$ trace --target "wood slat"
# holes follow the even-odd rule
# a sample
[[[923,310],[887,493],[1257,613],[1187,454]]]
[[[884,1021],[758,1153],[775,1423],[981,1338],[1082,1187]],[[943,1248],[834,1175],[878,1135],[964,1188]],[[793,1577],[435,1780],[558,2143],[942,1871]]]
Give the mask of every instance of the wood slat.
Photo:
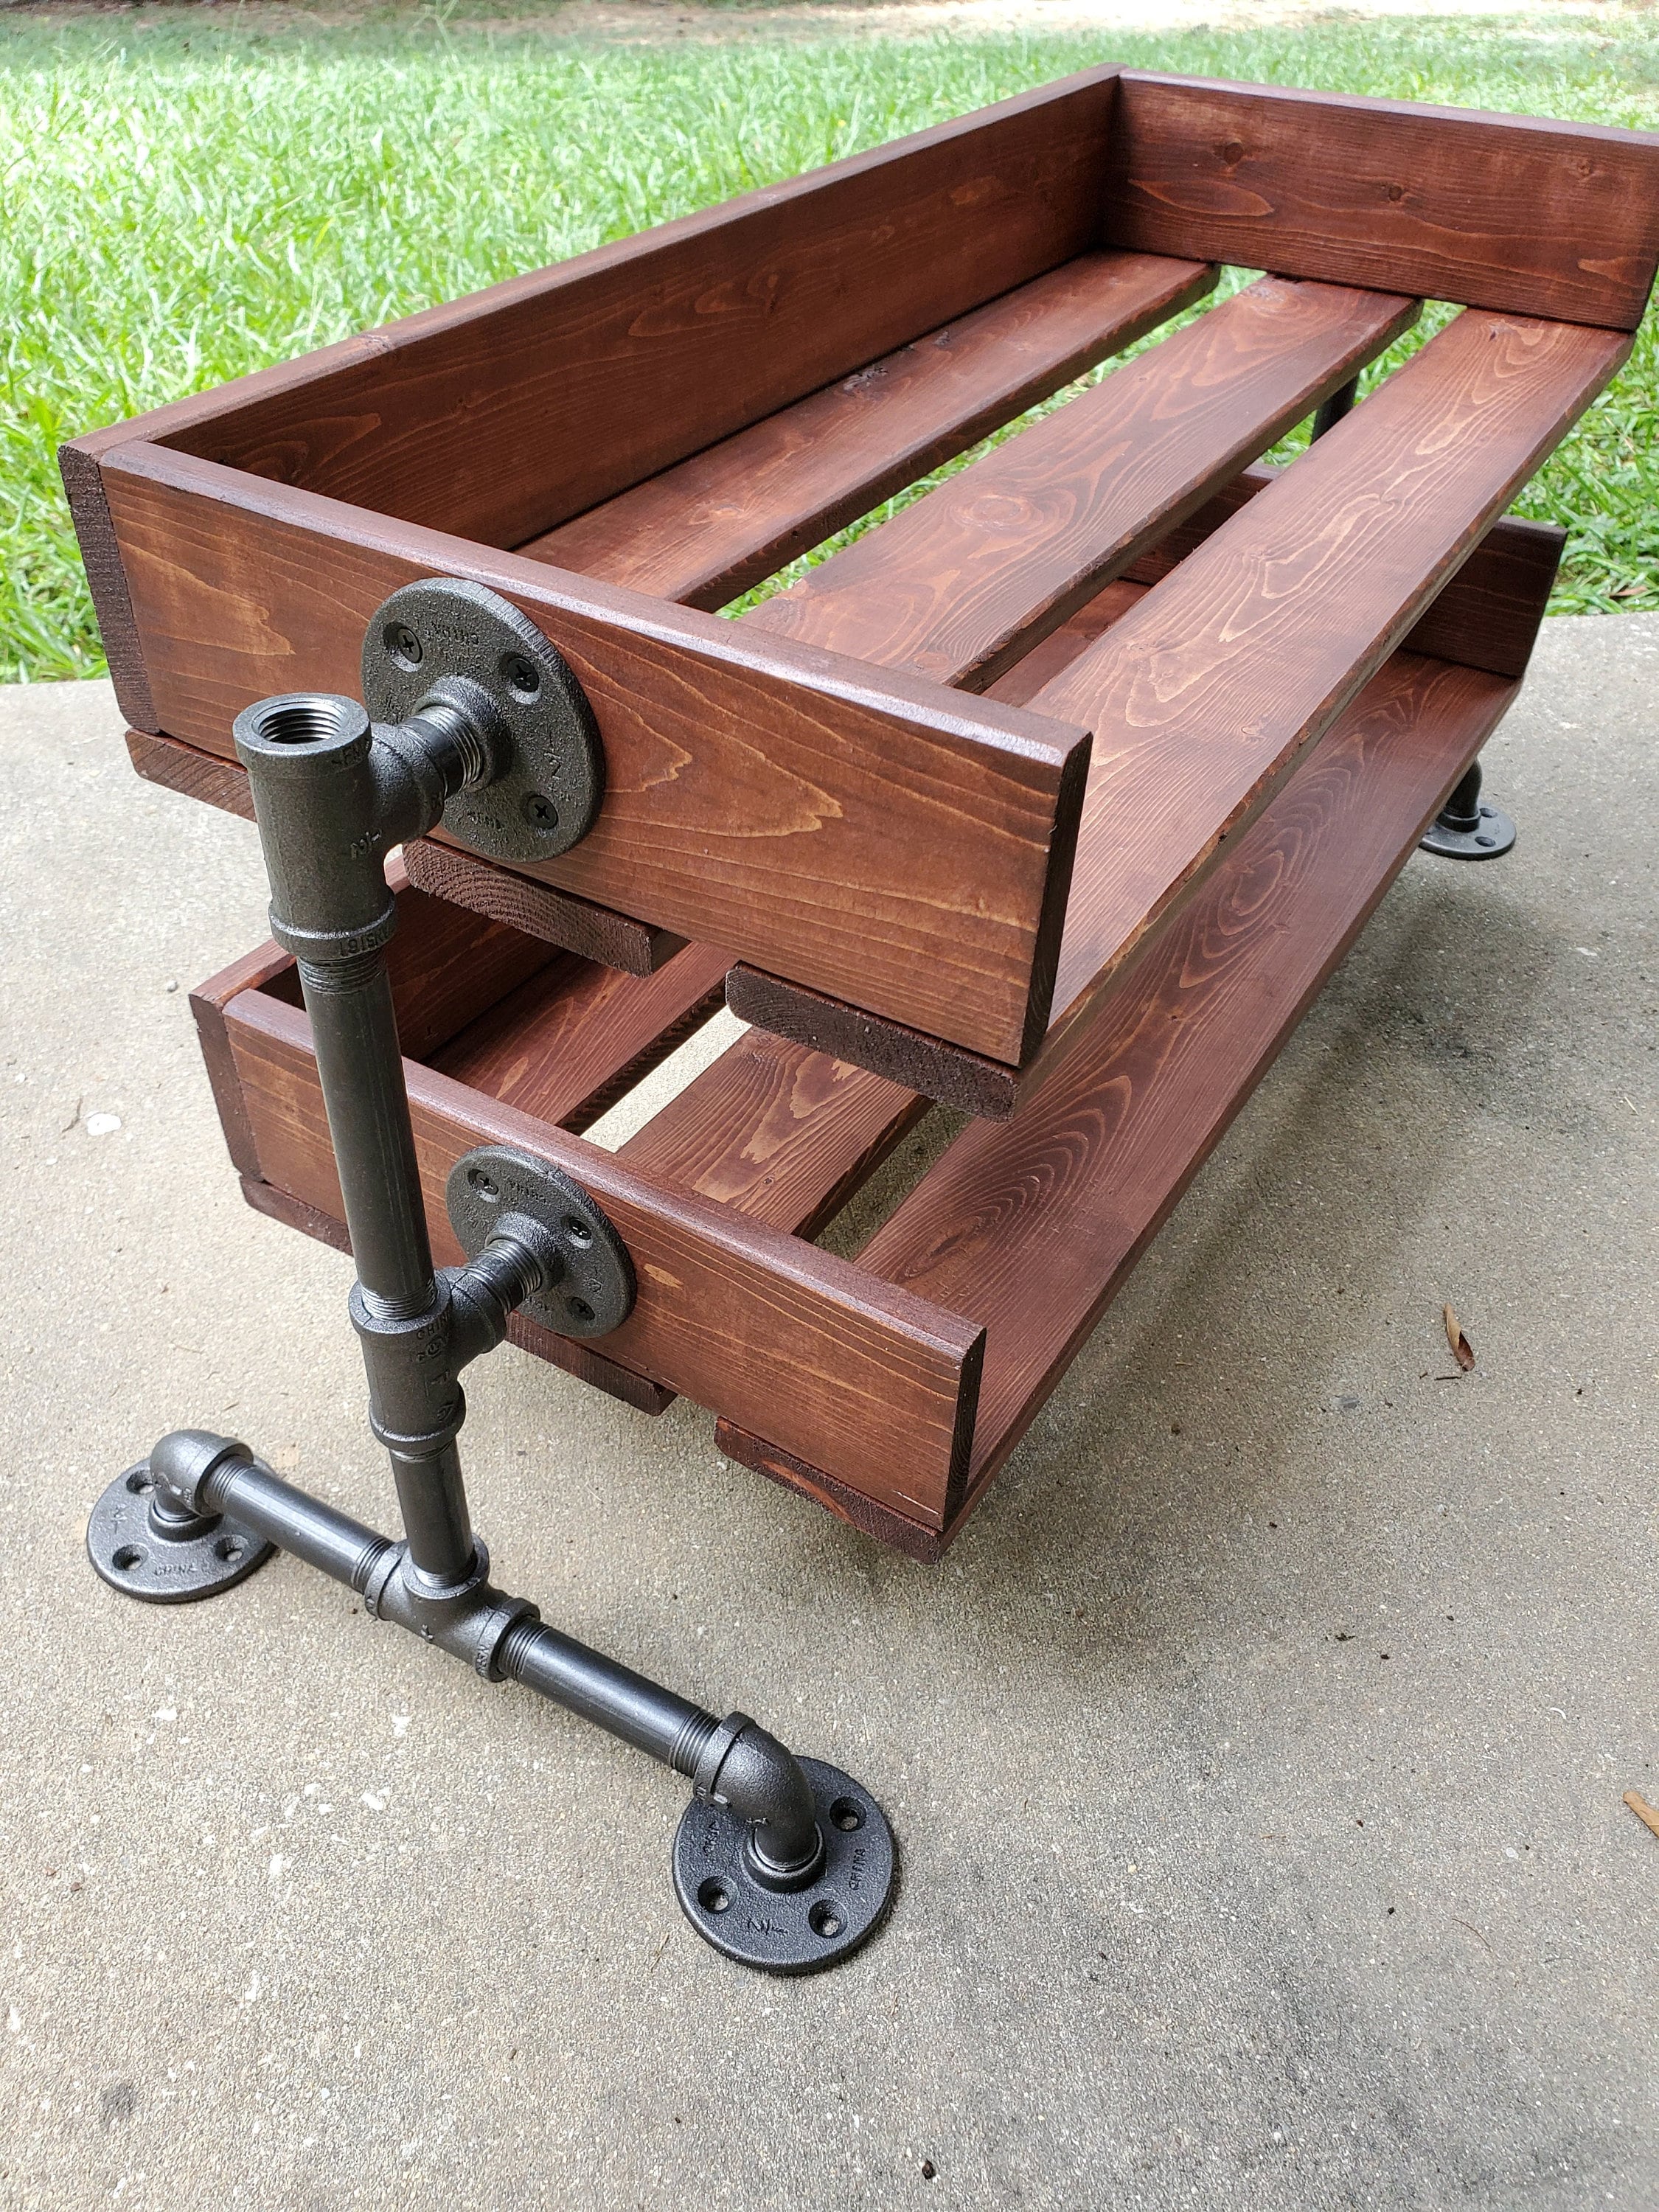
[[[968,1045],[1017,1060],[1045,1024],[1086,755],[1087,738],[993,702],[945,700],[933,686],[801,648],[722,621],[154,447],[125,447],[108,457],[105,481],[146,647],[157,713],[170,735],[222,753],[235,713],[268,692],[301,686],[352,692],[366,620],[391,590],[419,574],[465,575],[501,591],[540,624],[570,663],[592,707],[605,744],[606,799],[595,830],[572,852],[532,872],[581,896],[742,955]]]
[[[445,1214],[444,1182],[456,1160],[480,1142],[512,1144],[550,1160],[577,1178],[604,1207],[628,1246],[638,1276],[638,1302],[626,1323],[605,1340],[604,1352],[634,1370],[779,1436],[786,1449],[823,1453],[832,1474],[869,1487],[895,1510],[942,1528],[966,1477],[983,1334],[905,1291],[868,1280],[853,1266],[735,1211],[648,1182],[619,1158],[478,1094],[412,1060],[404,1063],[434,1251],[441,1264],[460,1259]],[[337,1176],[305,1015],[259,990],[233,999],[225,1016],[266,1182],[333,1218],[341,1212]]]
[[[1113,127],[1103,237],[1120,246],[1415,294],[1492,310],[1633,330],[1643,316],[1659,253],[1659,135],[1551,120],[1124,71]]]
[[[929,1100],[867,1072],[757,1030],[748,1032],[694,1079],[621,1148],[621,1157],[651,1180],[679,1187],[803,1237],[815,1236],[927,1109]]]
[[[226,465],[495,545],[517,544],[1096,245],[1115,70],[1091,71],[476,294],[140,418],[140,435]]]
[[[1437,596],[1403,641],[1407,649],[1506,676],[1523,675],[1552,592],[1566,535],[1559,526],[1506,515],[1493,525],[1468,562]],[[1159,581],[1253,497],[1276,481],[1282,471],[1260,463],[1243,472],[1125,572],[1127,580],[1146,585]],[[994,686],[994,695],[1012,703],[1025,703],[1042,687],[1028,680],[1036,669],[1036,655],[1018,664],[1019,683]]]
[[[717,608],[1139,337],[1212,288],[1214,267],[1158,257],[1092,252],[1079,257],[715,445],[519,548],[524,555],[696,607]]]
[[[943,1532],[881,1510],[840,1474],[733,1420],[718,1429],[721,1448],[925,1560],[938,1559],[1360,927],[1518,689],[1514,681],[1399,652],[1371,681],[1331,736],[1242,838],[1087,1034],[1076,1053],[1046,1076],[1012,1121],[974,1123],[951,1146],[860,1254],[860,1267],[984,1323],[988,1345],[969,1493]]]
[[[1245,289],[981,458],[748,614],[744,625],[969,690],[981,690],[1028,649],[1410,326],[1418,303],[1401,297],[1267,278]]]
[[[650,976],[640,977],[566,956],[495,1002],[436,1052],[417,1054],[454,1081],[545,1121],[579,1132],[592,1123],[723,1005],[727,957],[709,947],[687,948]]]
[[[643,977],[663,966],[687,945],[684,937],[544,884],[536,883],[469,854],[422,837],[405,847],[405,860],[411,881],[431,894],[592,961]]]
[[[1468,312],[1459,317],[1344,420],[1217,530],[1139,605],[1031,698],[1033,708],[1095,732],[1092,763],[1050,1026],[1039,1065],[1070,1045],[1146,939],[1180,902],[1466,561],[1503,507],[1629,354],[1629,338],[1608,331]],[[728,1001],[738,1013],[976,1112],[1008,1114],[1031,1071],[999,1072],[994,1058],[934,1043],[924,1032],[752,974],[745,964],[728,979]]]

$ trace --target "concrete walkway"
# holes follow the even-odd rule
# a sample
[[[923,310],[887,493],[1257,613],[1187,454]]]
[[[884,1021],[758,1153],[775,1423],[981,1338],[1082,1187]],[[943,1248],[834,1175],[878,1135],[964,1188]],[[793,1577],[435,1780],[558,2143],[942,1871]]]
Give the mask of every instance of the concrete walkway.
[[[899,1828],[906,1881],[887,1933],[842,1972],[795,1985],[748,1977],[703,1948],[673,1904],[666,1859],[684,1785],[517,1691],[489,1691],[286,1559],[216,1603],[164,1613],[122,1602],[85,1565],[80,1530],[104,1482],[179,1422],[228,1428],[365,1517],[386,1515],[337,1256],[245,1211],[221,1146],[185,991],[264,934],[253,832],[133,779],[103,685],[1,693],[6,1325],[0,1559],[9,1695],[1,1742],[0,2203],[8,2208],[1231,2208],[1650,2206],[1659,2152],[1659,2018],[1652,1984],[1659,1847],[1620,1793],[1659,1798],[1654,1139],[1659,617],[1550,624],[1526,698],[1489,750],[1490,787],[1522,825],[1512,859],[1475,869],[1417,859],[1101,1328],[945,1567],[909,1565],[716,1455],[708,1415],[684,1403],[654,1424],[511,1352],[477,1375],[468,1442],[478,1514],[503,1578],[560,1622],[723,1711],[737,1703],[866,1780]],[[1479,1355],[1458,1377],[1441,1326],[1450,1300]]]

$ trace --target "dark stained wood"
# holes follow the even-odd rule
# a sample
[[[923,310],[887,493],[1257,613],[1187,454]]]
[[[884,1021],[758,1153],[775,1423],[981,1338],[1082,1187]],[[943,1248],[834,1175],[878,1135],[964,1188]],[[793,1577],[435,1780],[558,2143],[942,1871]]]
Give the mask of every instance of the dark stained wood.
[[[517,544],[1097,244],[1115,70],[1093,71],[444,306],[141,420],[143,434],[202,457],[491,544]]]
[[[515,1315],[508,1316],[508,1341],[647,1414],[659,1415],[675,1401],[674,1393],[605,1358],[584,1342],[554,1335]],[[246,1201],[254,1210],[285,1225],[293,1227],[338,1251],[349,1253],[349,1239],[344,1223],[256,1177],[244,1174],[240,1184]]]
[[[1659,136],[1591,125],[1125,71],[1113,125],[1103,238],[1119,246],[1399,291],[1491,309],[1632,331],[1641,319],[1659,255]]]
[[[1518,689],[1515,682],[1401,652],[1375,677],[1328,739],[1243,836],[1087,1032],[1078,1051],[1043,1078],[1012,1121],[974,1123],[956,1140],[865,1247],[859,1266],[985,1323],[988,1346],[969,1494],[942,1531],[859,1523],[920,1558],[938,1557],[1013,1446],[1357,933]],[[727,1421],[718,1439],[732,1455],[846,1512],[812,1461]]]
[[[983,1117],[1003,1118],[1013,1111],[1021,1083],[1018,1067],[942,1042],[927,1032],[869,1014],[855,1005],[805,989],[742,963],[732,968],[726,982],[726,1003],[733,1015],[821,1055],[852,1062],[902,1089],[926,1091],[930,1098]]]
[[[1146,933],[1212,862],[1364,683],[1628,353],[1629,340],[1613,333],[1469,312],[1457,318],[1036,696],[1046,712],[1078,714],[1098,732],[1078,872],[1055,999],[1057,1025],[1072,1027]]]
[[[222,759],[170,738],[129,728],[125,738],[131,763],[140,777],[191,798],[216,806],[248,821],[255,817],[246,774],[239,763]]]
[[[1630,340],[1612,331],[1468,312],[1455,320],[1346,418],[1212,533],[1158,586],[1032,697],[1036,710],[1094,731],[1093,757],[1052,1017],[1038,1067],[1070,1047],[1143,943],[1190,890],[1470,556],[1504,507],[1628,355]],[[989,1094],[984,1068],[943,1042],[929,1061],[926,1034],[850,1008],[834,1026],[824,1001],[778,984],[766,999],[769,1025],[957,1103]],[[984,1109],[1008,1113],[1034,1071],[1028,1066]],[[753,1005],[747,963],[727,980],[732,1005]]]
[[[723,1003],[726,957],[709,947],[689,947],[650,976],[640,977],[566,956],[493,1005],[434,1054],[420,1054],[452,1079],[550,1123],[578,1131],[591,1124],[707,1019]]]
[[[945,1531],[931,1529],[866,1497],[793,1455],[757,1437],[722,1417],[716,1419],[714,1434],[717,1448],[736,1461],[827,1510],[847,1525],[890,1546],[924,1565],[935,1565],[943,1558],[964,1516],[960,1509]]]
[[[153,726],[155,717],[142,647],[104,490],[100,460],[105,441],[91,437],[62,445],[58,451],[59,467],[93,599],[118,705],[127,720],[142,727]]]
[[[1395,296],[1267,278],[1237,294],[976,461],[748,614],[744,625],[978,690],[1054,628],[1411,325],[1418,303]]]
[[[1559,526],[1506,515],[1496,521],[1467,562],[1438,593],[1404,641],[1407,649],[1506,676],[1523,675],[1555,580],[1566,535]],[[1253,496],[1273,483],[1283,471],[1261,463],[1246,471],[1125,572],[1127,580],[1148,586],[1161,580]],[[1037,658],[1032,654],[1018,665],[1018,683],[993,686],[993,695],[1018,705],[1034,697],[1041,686],[1030,682]]]
[[[836,1213],[927,1109],[929,1101],[860,1067],[754,1030],[702,1072],[619,1149],[627,1164],[654,1182],[672,1184],[802,1237],[811,1237]]]
[[[466,575],[501,590],[538,622],[570,663],[593,708],[605,744],[607,793],[597,826],[578,848],[531,872],[600,904],[633,913],[969,1047],[1018,1062],[1046,1022],[1088,739],[994,702],[946,698],[933,685],[763,636],[749,626],[678,608],[154,447],[126,446],[108,458],[105,479],[147,647],[157,712],[170,735],[224,751],[234,713],[274,689],[354,690],[362,628],[387,592],[419,573]]]
[[[1105,358],[1212,289],[1214,268],[1160,258],[1091,252],[1044,275],[703,451],[518,549],[522,554],[696,607],[717,608]]]
[[[605,1356],[773,1436],[838,1478],[935,1528],[945,1525],[966,1477],[983,1340],[980,1330],[884,1284],[872,1285],[853,1266],[735,1211],[647,1181],[618,1157],[480,1095],[412,1060],[404,1065],[434,1252],[441,1262],[459,1259],[444,1210],[444,1182],[454,1162],[479,1142],[511,1143],[550,1159],[579,1179],[605,1208],[629,1247],[638,1275],[639,1299],[628,1321],[604,1341]],[[340,1212],[336,1170],[305,1016],[261,991],[249,991],[228,1004],[225,1016],[266,1181],[332,1217]]]
[[[289,956],[273,942],[267,941],[190,993],[190,1004],[203,1056],[229,1155],[240,1176],[258,1180],[261,1174],[257,1141],[235,1066],[224,1018],[224,1006],[240,993],[263,986],[294,965]]]
[[[685,946],[686,939],[510,872],[503,867],[428,839],[416,839],[404,849],[411,881],[430,893],[587,958],[639,976],[651,974]]]

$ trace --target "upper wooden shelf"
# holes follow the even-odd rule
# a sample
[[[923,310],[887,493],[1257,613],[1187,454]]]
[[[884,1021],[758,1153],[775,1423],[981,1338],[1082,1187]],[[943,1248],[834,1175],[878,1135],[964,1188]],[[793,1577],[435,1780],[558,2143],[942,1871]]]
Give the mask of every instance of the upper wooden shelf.
[[[144,772],[237,804],[230,723],[253,698],[299,687],[355,691],[362,627],[389,590],[423,574],[472,577],[513,599],[559,647],[592,703],[605,751],[606,796],[596,829],[560,860],[514,874],[429,845],[409,854],[414,879],[550,939],[644,973],[700,945],[730,956],[732,1004],[795,1042],[854,1060],[897,1085],[1001,1115],[1093,1023],[1139,954],[1453,580],[1513,495],[1624,358],[1659,255],[1659,145],[1651,136],[1102,69],[72,442],[64,465],[117,684]],[[1261,272],[732,624],[711,610],[1202,299],[1224,262]],[[1407,328],[1425,296],[1466,311],[1266,489],[1242,472]],[[1154,558],[1165,571],[1121,623],[1063,653],[1069,624]],[[1525,580],[1495,592],[1514,635],[1531,635]]]

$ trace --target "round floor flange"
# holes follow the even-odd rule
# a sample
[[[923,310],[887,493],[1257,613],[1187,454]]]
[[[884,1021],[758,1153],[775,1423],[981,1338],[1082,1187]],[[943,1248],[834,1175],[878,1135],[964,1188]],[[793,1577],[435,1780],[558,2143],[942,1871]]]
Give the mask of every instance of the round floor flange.
[[[108,1486],[93,1510],[87,1532],[87,1551],[94,1569],[107,1583],[128,1595],[149,1603],[184,1603],[211,1596],[241,1582],[271,1557],[277,1547],[226,1519],[215,1518],[197,1534],[182,1537],[158,1536],[149,1513],[153,1484],[148,1462],[140,1462]]]
[[[481,1146],[463,1157],[451,1171],[447,1188],[447,1206],[453,1229],[469,1259],[477,1258],[498,1220],[514,1211],[527,1215],[553,1236],[563,1265],[560,1279],[525,1297],[519,1310],[556,1334],[579,1338],[603,1336],[621,1325],[634,1304],[636,1280],[626,1247],[604,1211],[583,1187],[550,1163],[509,1146]]]
[[[810,1785],[826,1849],[824,1863],[817,1877],[802,1889],[781,1892],[763,1885],[748,1869],[744,1852],[749,1825],[720,1805],[694,1799],[681,1820],[673,1847],[673,1876],[680,1904],[695,1928],[712,1946],[743,1965],[780,1975],[799,1975],[819,1971],[846,1959],[878,1931],[891,1903],[896,1870],[896,1850],[890,1826],[876,1801],[846,1773],[820,1760],[803,1757],[797,1760]]]
[[[1477,824],[1468,830],[1450,828],[1437,819],[1419,841],[1423,849],[1441,857],[1470,860],[1493,859],[1510,852],[1516,842],[1516,827],[1511,817],[1484,801],[1480,804]]]
[[[399,588],[375,611],[365,635],[362,660],[362,698],[375,722],[400,724],[416,712],[425,696],[454,678],[483,689],[504,738],[508,754],[491,781],[459,791],[444,809],[443,830],[463,846],[495,860],[522,862],[551,859],[570,849],[592,826],[604,796],[605,757],[597,724],[575,674],[536,624],[511,604],[482,585],[451,579],[429,577]]]

